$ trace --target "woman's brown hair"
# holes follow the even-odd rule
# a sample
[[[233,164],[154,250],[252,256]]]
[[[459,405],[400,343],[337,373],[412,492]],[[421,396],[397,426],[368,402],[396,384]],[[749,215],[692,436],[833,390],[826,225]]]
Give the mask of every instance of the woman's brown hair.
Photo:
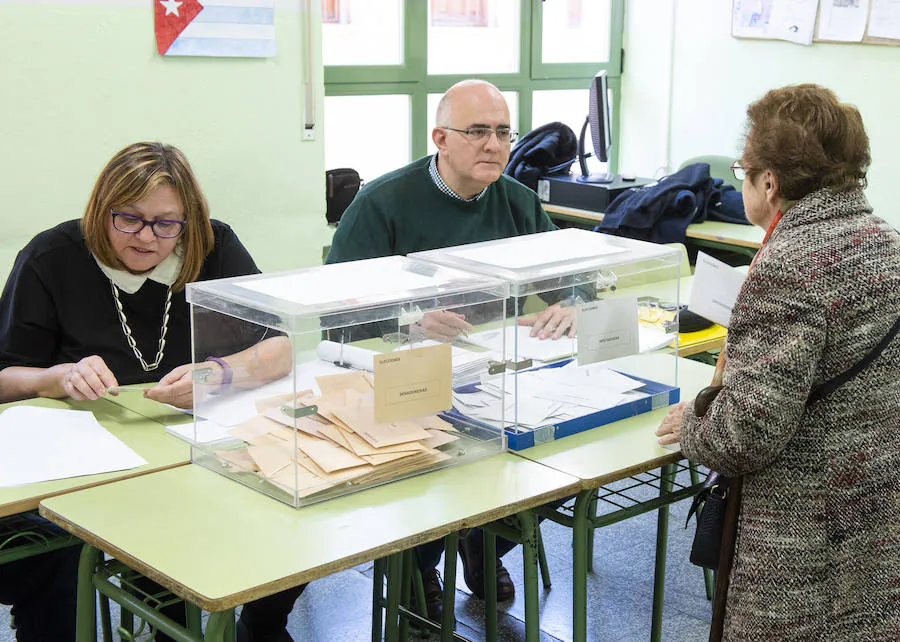
[[[130,205],[141,200],[160,185],[168,185],[174,189],[184,209],[185,227],[177,245],[183,259],[182,269],[172,289],[177,292],[198,277],[203,261],[213,248],[214,238],[206,200],[184,154],[177,148],[157,142],[142,142],[130,145],[113,156],[101,173],[93,189],[81,221],[85,241],[89,250],[105,265],[119,269],[125,269],[111,246],[108,235],[110,211]]]
[[[797,200],[821,188],[843,191],[866,187],[866,172],[871,162],[868,138],[859,112],[855,106],[840,102],[832,90],[813,84],[802,84],[773,90],[748,107],[748,132],[741,162],[751,177],[768,169],[777,176],[782,195],[789,200]]]

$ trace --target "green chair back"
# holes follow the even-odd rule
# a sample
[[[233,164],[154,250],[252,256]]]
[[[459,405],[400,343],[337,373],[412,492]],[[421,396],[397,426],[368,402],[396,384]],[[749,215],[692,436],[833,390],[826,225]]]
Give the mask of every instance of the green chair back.
[[[714,178],[721,178],[725,184],[734,186],[737,191],[741,191],[742,187],[742,182],[737,180],[729,166],[736,160],[728,156],[714,155],[706,155],[690,158],[684,161],[679,168],[680,169],[688,165],[696,163],[707,163],[710,167],[710,175]]]

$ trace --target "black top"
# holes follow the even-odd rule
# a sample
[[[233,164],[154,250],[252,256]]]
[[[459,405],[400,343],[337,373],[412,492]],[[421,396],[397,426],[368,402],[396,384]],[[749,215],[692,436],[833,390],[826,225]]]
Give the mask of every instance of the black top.
[[[157,380],[177,366],[191,362],[190,311],[183,292],[173,292],[163,361],[156,370],[145,373],[128,344],[118,317],[109,280],[86,247],[79,220],[71,220],[37,235],[18,255],[0,298],[0,369],[10,366],[48,367],[61,363],[76,362],[89,355],[100,355],[122,385]],[[147,363],[153,363],[157,354],[167,287],[150,279],[132,296],[120,289],[119,296],[134,338]],[[214,248],[202,264],[198,281],[260,273],[253,260],[230,227],[213,219]],[[199,357],[228,354],[253,343],[260,337],[245,337],[241,340],[224,341],[209,338],[210,352]]]

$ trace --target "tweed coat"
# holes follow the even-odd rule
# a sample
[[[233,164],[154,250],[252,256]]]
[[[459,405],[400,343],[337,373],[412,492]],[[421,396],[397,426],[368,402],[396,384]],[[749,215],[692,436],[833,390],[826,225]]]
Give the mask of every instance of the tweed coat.
[[[852,366],[883,338],[900,314],[900,234],[873,213],[861,190],[839,193],[824,189],[802,198],[785,214],[758,255],[736,300],[728,333],[724,388],[700,421],[687,403],[681,429],[681,447],[686,456],[728,475],[744,474],[743,497],[725,619],[725,640],[900,640],[900,337],[896,338],[873,364],[827,398],[807,406],[810,390]]]

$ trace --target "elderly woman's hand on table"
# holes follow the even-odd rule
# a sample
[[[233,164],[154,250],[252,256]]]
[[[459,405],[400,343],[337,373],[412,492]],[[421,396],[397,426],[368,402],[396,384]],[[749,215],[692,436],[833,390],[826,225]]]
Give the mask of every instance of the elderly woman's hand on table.
[[[687,402],[681,402],[670,407],[667,414],[656,431],[658,439],[658,443],[663,446],[677,443],[680,441],[680,433],[685,406]]]

